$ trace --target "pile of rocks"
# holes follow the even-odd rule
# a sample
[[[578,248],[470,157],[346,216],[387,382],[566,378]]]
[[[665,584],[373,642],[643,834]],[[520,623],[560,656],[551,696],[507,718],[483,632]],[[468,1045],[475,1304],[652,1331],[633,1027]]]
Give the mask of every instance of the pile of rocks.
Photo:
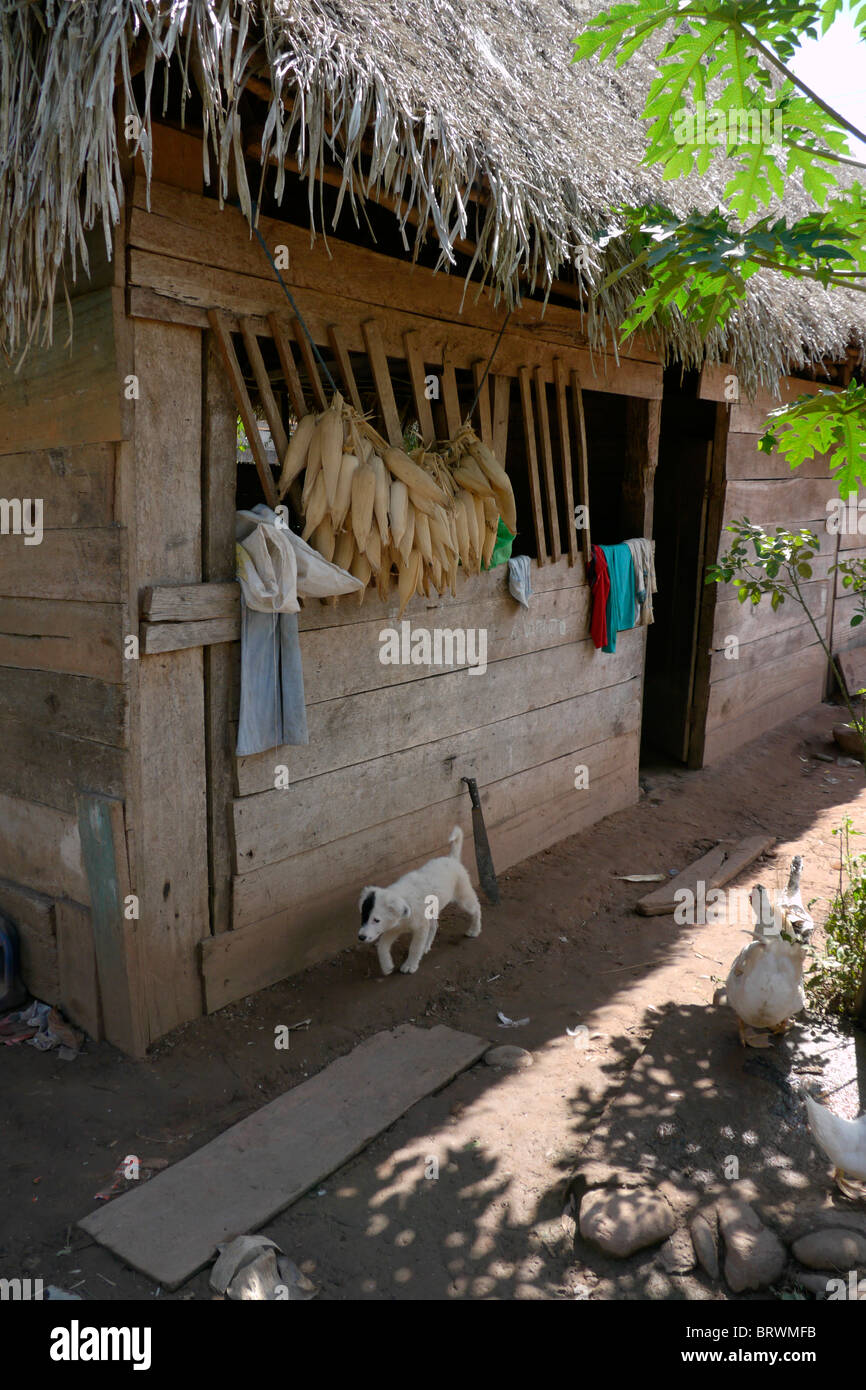
[[[666,1181],[652,1188],[625,1174],[621,1183],[588,1188],[579,1204],[578,1228],[581,1238],[608,1256],[621,1260],[658,1245],[658,1262],[667,1275],[686,1275],[699,1268],[712,1281],[723,1280],[734,1295],[783,1284],[808,1290],[819,1298],[866,1298],[866,1215],[827,1207],[800,1217],[787,1242],[763,1220],[754,1206],[754,1193],[737,1191],[737,1185],[711,1196],[691,1193]]]

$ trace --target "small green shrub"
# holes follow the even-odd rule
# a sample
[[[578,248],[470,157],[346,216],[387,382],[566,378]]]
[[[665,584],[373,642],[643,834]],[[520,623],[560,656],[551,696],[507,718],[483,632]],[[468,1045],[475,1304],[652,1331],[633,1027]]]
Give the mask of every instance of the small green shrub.
[[[807,994],[811,1006],[824,1013],[850,1017],[855,1015],[855,1006],[863,975],[863,966],[866,955],[866,852],[855,854],[851,843],[853,836],[861,836],[862,832],[855,830],[850,818],[846,817],[843,825],[832,832],[841,839],[840,883],[824,925],[825,955],[816,957],[806,979]]]

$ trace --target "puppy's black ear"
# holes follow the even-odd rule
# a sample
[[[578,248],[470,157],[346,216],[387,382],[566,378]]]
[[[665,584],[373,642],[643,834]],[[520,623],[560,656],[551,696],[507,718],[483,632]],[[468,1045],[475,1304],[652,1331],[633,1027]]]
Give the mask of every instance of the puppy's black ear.
[[[362,925],[367,922],[372,911],[375,899],[375,888],[369,887],[363,888],[359,901],[359,906],[362,916]]]

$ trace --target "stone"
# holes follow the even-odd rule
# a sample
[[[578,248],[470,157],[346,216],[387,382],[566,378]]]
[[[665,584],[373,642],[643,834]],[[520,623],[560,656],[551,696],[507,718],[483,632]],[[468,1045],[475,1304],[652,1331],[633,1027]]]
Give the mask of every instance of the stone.
[[[795,1241],[792,1248],[794,1256],[804,1265],[812,1269],[825,1270],[849,1270],[866,1263],[866,1237],[856,1232],[842,1228],[818,1230]]]
[[[710,1278],[716,1280],[719,1276],[718,1238],[716,1214],[714,1209],[711,1213],[697,1213],[690,1224],[690,1233],[696,1255],[701,1267]]]
[[[682,1274],[687,1273],[694,1269],[696,1264],[695,1250],[688,1229],[680,1226],[662,1245],[659,1252],[659,1260],[664,1270],[670,1274]]]
[[[785,1247],[776,1234],[766,1227],[752,1207],[744,1202],[730,1198],[721,1200],[718,1205],[720,1231],[725,1243],[725,1278],[732,1291],[736,1293],[768,1287],[782,1274],[787,1258]]]
[[[490,1049],[484,1054],[484,1061],[490,1066],[516,1070],[524,1069],[533,1065],[533,1058],[531,1053],[524,1049],[514,1045],[501,1045]]]
[[[819,1300],[827,1298],[827,1288],[828,1278],[827,1274],[817,1274],[799,1270],[793,1276],[797,1284],[808,1290]]]
[[[648,1246],[659,1243],[672,1234],[676,1224],[676,1218],[667,1200],[655,1191],[644,1188],[633,1190],[621,1190],[597,1189],[586,1193],[581,1203],[579,1224],[582,1237],[596,1245],[605,1253],[622,1258]]]

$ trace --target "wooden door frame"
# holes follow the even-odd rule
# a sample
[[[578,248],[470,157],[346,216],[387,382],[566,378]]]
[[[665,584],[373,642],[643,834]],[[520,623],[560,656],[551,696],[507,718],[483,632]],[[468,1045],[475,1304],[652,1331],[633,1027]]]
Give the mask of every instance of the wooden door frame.
[[[710,688],[710,677],[718,585],[703,583],[693,658],[693,677],[688,722],[687,766],[691,768],[703,767]],[[717,401],[715,426],[712,444],[704,524],[699,556],[699,573],[703,574],[708,563],[713,563],[718,556],[725,508],[727,447],[730,419],[730,406]]]

